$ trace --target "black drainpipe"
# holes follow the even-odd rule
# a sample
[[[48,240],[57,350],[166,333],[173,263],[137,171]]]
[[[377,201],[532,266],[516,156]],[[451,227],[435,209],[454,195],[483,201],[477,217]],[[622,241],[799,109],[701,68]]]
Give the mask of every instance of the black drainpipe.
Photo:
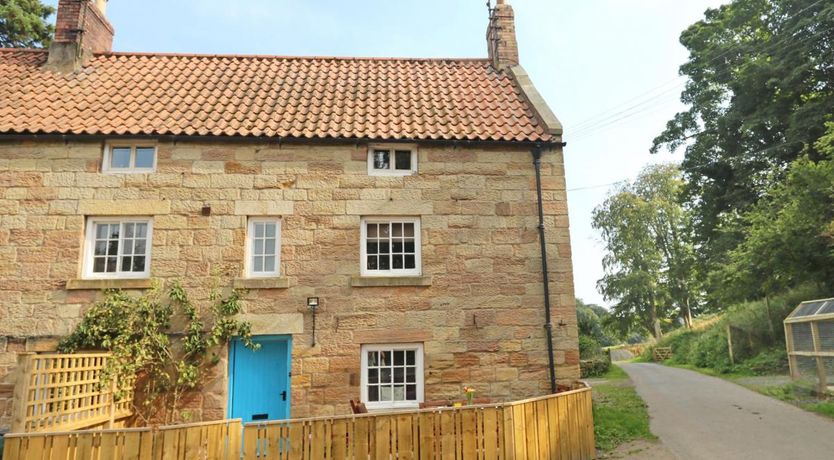
[[[540,243],[543,282],[544,292],[545,322],[544,326],[546,333],[548,351],[549,371],[551,393],[557,393],[557,388],[554,355],[549,286],[549,274],[548,270],[543,207],[541,180],[541,158],[542,152],[541,147],[537,146],[531,150],[533,158],[533,164],[535,169],[539,222],[538,227]]]

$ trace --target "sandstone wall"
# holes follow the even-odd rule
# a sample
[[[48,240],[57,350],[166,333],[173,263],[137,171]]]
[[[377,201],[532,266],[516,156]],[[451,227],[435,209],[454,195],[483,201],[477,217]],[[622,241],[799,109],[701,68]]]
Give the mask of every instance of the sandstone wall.
[[[426,399],[461,396],[461,385],[473,385],[482,396],[500,400],[541,395],[548,387],[540,257],[537,228],[534,173],[529,151],[491,148],[420,147],[418,175],[406,177],[368,177],[365,145],[316,146],[248,144],[159,143],[158,170],[153,174],[119,175],[99,173],[103,142],[28,142],[0,144],[0,426],[8,426],[15,352],[48,349],[77,322],[84,309],[100,295],[96,289],[66,289],[67,281],[79,279],[85,215],[154,214],[151,277],[162,279],[181,278],[197,298],[205,298],[214,279],[226,286],[242,275],[247,215],[276,213],[282,216],[282,281],[288,288],[251,289],[246,301],[246,311],[261,333],[293,332],[292,416],[296,417],[348,412],[348,399],[359,397],[359,346],[364,343],[424,342]],[[554,332],[559,379],[579,378],[578,355],[564,176],[561,150],[543,155],[543,179],[553,310]],[[423,275],[430,277],[430,286],[351,287],[351,278],[359,275],[360,216],[385,214],[421,216]],[[199,419],[221,418],[226,414],[226,362],[190,405]],[[305,304],[307,296],[319,296],[322,303],[317,320],[317,347],[311,347],[311,320]],[[200,215],[205,205],[211,206],[211,216]]]

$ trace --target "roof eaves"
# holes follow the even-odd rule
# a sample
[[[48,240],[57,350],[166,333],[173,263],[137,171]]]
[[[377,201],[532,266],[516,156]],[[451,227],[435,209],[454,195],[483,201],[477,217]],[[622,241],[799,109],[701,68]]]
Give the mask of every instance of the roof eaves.
[[[7,141],[34,140],[56,140],[103,141],[116,138],[145,139],[152,139],[170,141],[262,142],[269,143],[320,143],[324,144],[363,143],[399,143],[437,145],[468,146],[529,146],[543,144],[550,144],[554,142],[530,139],[507,139],[485,138],[481,139],[452,137],[448,138],[402,137],[375,137],[311,136],[272,136],[196,134],[144,133],[131,134],[127,133],[72,133],[35,131],[0,131],[0,142]]]
[[[552,111],[534,85],[528,74],[519,64],[509,68],[509,72],[520,91],[530,105],[533,111],[548,133],[554,136],[562,137],[563,129],[561,123]]]

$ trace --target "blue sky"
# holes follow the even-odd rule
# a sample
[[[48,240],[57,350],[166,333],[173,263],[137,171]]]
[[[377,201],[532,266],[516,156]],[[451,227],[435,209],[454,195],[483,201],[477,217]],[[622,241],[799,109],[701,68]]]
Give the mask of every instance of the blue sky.
[[[681,106],[678,99],[683,80],[677,77],[678,66],[686,60],[687,52],[677,41],[682,29],[701,18],[706,8],[720,5],[723,0],[507,0],[514,6],[521,61],[541,93],[565,126],[565,151],[576,295],[590,302],[604,303],[595,283],[602,275],[602,247],[590,224],[592,209],[604,200],[609,187],[600,185],[633,178],[648,163],[680,160],[680,154],[648,154],[652,139]],[[248,0],[240,3],[227,0],[110,0],[107,13],[116,30],[114,50],[123,51],[345,56],[482,57],[486,55],[485,27],[488,19],[484,0]]]

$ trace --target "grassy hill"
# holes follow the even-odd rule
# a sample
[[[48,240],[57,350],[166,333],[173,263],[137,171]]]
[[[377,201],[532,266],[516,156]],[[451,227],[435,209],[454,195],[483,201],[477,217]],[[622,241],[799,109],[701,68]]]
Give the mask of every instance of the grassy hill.
[[[788,370],[783,323],[784,318],[802,301],[819,298],[830,297],[832,293],[822,292],[816,287],[805,286],[771,298],[731,305],[723,314],[701,318],[692,329],[682,328],[667,334],[655,344],[646,347],[644,357],[650,357],[655,346],[672,347],[673,353],[672,364],[683,364],[711,370],[717,373],[739,373],[755,375],[784,374]],[[734,362],[729,359],[728,327],[732,338]]]

